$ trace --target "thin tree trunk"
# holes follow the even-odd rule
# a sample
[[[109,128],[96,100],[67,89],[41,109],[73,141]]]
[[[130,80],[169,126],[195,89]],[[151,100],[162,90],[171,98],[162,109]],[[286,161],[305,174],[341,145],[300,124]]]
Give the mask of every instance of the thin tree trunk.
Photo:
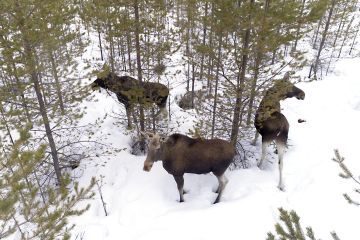
[[[55,85],[57,96],[59,101],[59,105],[61,112],[62,115],[65,115],[65,109],[62,94],[61,89],[61,85],[59,80],[58,73],[54,57],[52,51],[49,51],[49,55],[52,69],[53,75],[55,81]]]
[[[135,22],[135,41],[136,51],[137,69],[138,79],[141,83],[143,81],[142,78],[141,56],[140,41],[140,24],[139,9],[139,5],[138,0],[134,0],[134,4]],[[140,130],[144,132],[145,131],[144,116],[144,109],[142,104],[141,103],[139,108],[140,114]],[[140,150],[145,153],[145,139],[141,139],[140,146]]]
[[[360,28],[358,26],[358,28],[355,35],[353,39],[353,41],[351,45],[351,47],[349,51],[349,55],[351,55],[351,53],[354,47],[356,39],[357,39],[358,31],[359,33]]]
[[[323,16],[322,16],[319,21],[317,29],[315,33],[315,35],[313,39],[313,49],[316,49],[316,42],[317,42],[320,31],[321,24],[322,22]]]
[[[101,61],[104,61],[103,52],[102,45],[101,34],[99,24],[97,21],[97,28],[98,36],[99,44],[101,59]]]
[[[354,19],[354,16],[353,16],[349,24],[348,25],[348,26],[346,30],[344,38],[340,48],[339,53],[337,58],[340,58],[342,50],[343,47],[348,36],[349,30],[351,26]]]
[[[263,47],[263,43],[264,45],[265,38],[264,34],[261,34],[258,39],[257,42],[255,62],[254,71],[254,77],[252,78],[249,102],[247,118],[246,123],[247,126],[250,126],[251,121],[252,117],[253,107],[256,94],[256,90],[257,82],[260,70],[260,67],[264,52]],[[266,0],[265,2],[264,15],[263,13],[261,28],[260,33],[264,32],[262,31],[264,24],[265,26],[266,16],[269,8],[270,2],[270,0]],[[296,50],[296,44],[295,46],[294,50],[295,48]]]
[[[131,54],[132,50],[131,43],[131,37],[130,32],[127,32],[126,36],[127,46],[128,63],[128,65],[130,74],[131,73],[133,73],[132,65]]]
[[[114,64],[115,60],[114,47],[114,43],[112,29],[111,23],[109,21],[108,26],[108,30],[109,46],[110,44],[109,49],[110,55],[109,60],[110,64],[110,68],[112,72],[115,72],[115,68]]]
[[[31,81],[33,85],[37,98],[39,106],[40,114],[41,114],[47,137],[53,161],[53,164],[58,184],[61,186],[62,184],[61,170],[60,167],[58,155],[55,142],[53,137],[49,119],[47,113],[39,82],[38,75],[36,71],[36,65],[34,61],[34,57],[29,43],[25,37],[24,42],[25,55],[28,62],[27,68],[29,72]]]
[[[334,58],[334,53],[336,50],[336,44],[339,37],[342,32],[345,25],[346,17],[345,17],[347,12],[346,10],[345,12],[346,6],[342,12],[341,17],[341,19],[338,28],[336,32],[334,41],[332,45],[332,50],[326,71],[326,76],[328,73],[332,62],[333,56]]]
[[[217,65],[215,81],[214,96],[213,108],[212,115],[212,121],[211,134],[211,138],[214,138],[215,128],[216,117],[217,103],[218,88],[219,76],[221,55],[222,43],[222,32],[220,32],[219,37],[218,53],[217,60]]]
[[[298,19],[296,34],[296,37],[293,49],[292,50],[292,51],[296,51],[297,46],[299,38],[301,26],[302,22],[303,14],[305,6],[305,0],[303,0],[301,8],[300,15]]]
[[[313,72],[314,70],[315,78],[316,78],[319,62],[321,53],[323,49],[324,45],[327,35],[330,24],[330,21],[332,17],[333,12],[336,2],[336,0],[332,0],[331,8],[330,8],[328,17],[326,23],[325,28],[323,32],[321,41],[320,43],[318,52],[315,60],[314,67]]]
[[[206,20],[208,12],[208,2],[206,2],[205,5],[205,12],[203,24],[203,33],[202,40],[202,44],[204,47],[206,43],[207,31]],[[199,80],[202,81],[203,81],[204,62],[205,55],[204,53],[201,54],[200,67]]]
[[[191,104],[192,108],[194,108],[194,104],[195,92],[195,64],[193,61],[192,66],[192,79],[191,94]]]
[[[245,32],[244,41],[242,51],[243,51],[242,60],[239,78],[238,85],[236,91],[236,100],[232,124],[231,135],[231,141],[234,146],[236,145],[239,129],[240,118],[242,105],[242,97],[244,88],[245,76],[247,68],[248,56],[248,52],[250,41],[250,35],[251,31],[250,26]],[[252,9],[254,2],[254,0],[250,0],[250,11],[249,15],[248,20],[250,23],[252,17],[251,14]]]
[[[189,28],[187,28],[186,41],[186,49],[187,65],[187,80],[186,91],[188,92],[190,88],[190,59],[189,61],[190,55],[190,51],[189,40],[190,36],[189,32]]]

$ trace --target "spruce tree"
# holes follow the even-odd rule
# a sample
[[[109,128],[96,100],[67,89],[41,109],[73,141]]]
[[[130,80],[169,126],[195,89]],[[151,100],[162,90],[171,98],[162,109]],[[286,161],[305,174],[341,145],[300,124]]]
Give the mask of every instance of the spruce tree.
[[[73,142],[76,146],[79,131],[74,130],[77,123],[84,113],[79,104],[88,94],[86,89],[82,87],[78,71],[79,69],[75,58],[82,54],[84,45],[76,20],[78,7],[71,1],[66,0],[56,1],[7,1],[1,1],[0,34],[0,54],[4,57],[0,58],[3,78],[0,87],[2,94],[2,111],[16,121],[9,121],[9,128],[13,129],[27,122],[32,123],[33,131],[37,133],[33,136],[34,140],[44,144],[44,135],[50,151],[53,164],[51,169],[47,164],[42,165],[48,169],[42,169],[49,174],[54,171],[57,183],[61,183],[62,175],[61,171],[63,163],[67,164],[69,160],[68,155]],[[59,132],[64,133],[66,130],[68,135],[67,140],[60,136]]]
[[[91,190],[96,182],[93,178],[91,182],[86,188],[80,188],[77,183],[70,184],[69,178],[63,178],[63,185],[57,188],[41,186],[39,180],[41,176],[36,172],[39,165],[44,159],[46,152],[46,145],[41,145],[36,149],[28,150],[30,147],[31,136],[29,132],[29,128],[19,129],[19,138],[9,146],[0,144],[1,151],[0,158],[1,167],[0,168],[1,177],[0,188],[0,206],[1,210],[0,219],[0,237],[10,236],[16,232],[23,239],[69,239],[71,230],[74,225],[68,226],[68,218],[71,216],[78,216],[88,209],[89,205],[80,209],[76,206],[80,201],[92,198],[93,194]],[[73,191],[68,190],[73,189]]]

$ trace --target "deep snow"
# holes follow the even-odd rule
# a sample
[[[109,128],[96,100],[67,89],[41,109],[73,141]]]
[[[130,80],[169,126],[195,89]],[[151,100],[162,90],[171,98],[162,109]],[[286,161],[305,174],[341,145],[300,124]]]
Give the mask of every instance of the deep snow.
[[[338,178],[340,170],[337,164],[331,160],[335,147],[346,158],[345,162],[356,176],[360,175],[359,142],[357,137],[360,132],[360,81],[358,77],[360,58],[342,60],[336,64],[335,72],[321,81],[297,84],[306,94],[305,100],[288,99],[282,102],[283,111],[290,124],[289,140],[290,146],[285,154],[284,167],[284,176],[286,191],[282,192],[277,189],[278,175],[276,157],[269,148],[268,162],[264,170],[259,170],[253,160],[251,168],[226,172],[229,181],[220,204],[211,205],[216,196],[213,192],[217,185],[217,180],[212,174],[202,175],[185,174],[185,189],[190,191],[185,196],[185,203],[180,203],[175,181],[162,167],[160,162],[156,163],[149,173],[142,171],[144,156],[132,156],[127,149],[111,157],[102,157],[82,163],[79,171],[83,172],[80,182],[84,184],[93,176],[103,176],[103,184],[102,191],[109,215],[105,216],[99,194],[92,201],[90,210],[80,217],[72,218],[71,222],[77,225],[73,234],[73,239],[95,240],[172,239],[200,240],[223,239],[265,239],[267,232],[274,231],[274,225],[278,220],[278,208],[283,207],[288,210],[295,209],[300,216],[303,226],[312,226],[318,238],[330,239],[330,231],[336,231],[342,240],[360,239],[360,230],[358,226],[360,219],[360,208],[347,203],[342,194],[346,192],[355,197],[352,193],[356,186],[352,181]],[[118,104],[114,98],[103,93],[95,93],[100,102],[88,102],[88,119],[102,118],[106,112],[123,111],[123,106]],[[106,118],[100,134],[110,134],[108,140],[120,148],[126,148],[131,140],[121,130],[113,125],[114,119]],[[174,106],[177,115],[182,116],[183,126],[181,131],[185,133],[191,125],[187,115]],[[303,123],[297,123],[298,118],[307,120]],[[260,152],[260,141],[255,148]]]

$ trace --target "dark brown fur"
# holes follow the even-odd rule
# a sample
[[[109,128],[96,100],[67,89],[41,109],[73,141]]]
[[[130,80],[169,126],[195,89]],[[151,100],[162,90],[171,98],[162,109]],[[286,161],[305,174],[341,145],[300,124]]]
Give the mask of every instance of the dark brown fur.
[[[145,162],[144,163],[144,170],[149,171],[151,168],[154,161],[162,160],[164,169],[169,173],[173,175],[175,180],[177,183],[180,195],[180,202],[184,201],[183,196],[183,177],[184,173],[206,174],[212,171],[219,181],[218,196],[214,203],[219,202],[223,190],[227,182],[224,173],[232,161],[235,155],[235,149],[230,143],[224,140],[218,139],[204,140],[206,139],[194,139],[181,134],[172,134],[162,143],[156,134],[150,141],[149,146],[149,151]]]
[[[143,105],[155,103],[160,109],[158,113],[162,110],[166,111],[166,104],[167,98],[169,94],[169,89],[164,85],[160,83],[146,82],[141,82],[129,76],[122,76],[120,77],[113,73],[109,73],[106,77],[98,78],[91,84],[91,88],[95,90],[99,88],[103,88],[115,93],[119,101],[125,105],[126,110],[128,117],[128,121],[130,118],[130,112],[133,105],[138,103]],[[127,123],[130,125],[130,122]]]
[[[261,167],[266,153],[266,147],[273,141],[275,141],[277,148],[279,156],[279,170],[280,174],[279,185],[278,187],[282,190],[284,190],[284,186],[282,182],[282,173],[283,157],[284,149],[286,145],[288,137],[289,128],[289,124],[285,116],[281,112],[280,105],[280,101],[288,98],[295,97],[302,100],[305,98],[305,93],[300,89],[293,85],[289,80],[289,76],[285,76],[283,80],[277,80],[274,85],[274,86],[267,90],[260,104],[256,113],[254,125],[262,137],[262,154],[260,162],[258,166]]]

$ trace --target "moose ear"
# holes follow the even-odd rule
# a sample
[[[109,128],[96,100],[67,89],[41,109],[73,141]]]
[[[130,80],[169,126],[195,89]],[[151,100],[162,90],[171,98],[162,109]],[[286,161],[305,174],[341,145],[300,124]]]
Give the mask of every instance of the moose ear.
[[[159,138],[160,143],[165,143],[167,141],[167,137],[165,136],[160,136],[160,140]]]

